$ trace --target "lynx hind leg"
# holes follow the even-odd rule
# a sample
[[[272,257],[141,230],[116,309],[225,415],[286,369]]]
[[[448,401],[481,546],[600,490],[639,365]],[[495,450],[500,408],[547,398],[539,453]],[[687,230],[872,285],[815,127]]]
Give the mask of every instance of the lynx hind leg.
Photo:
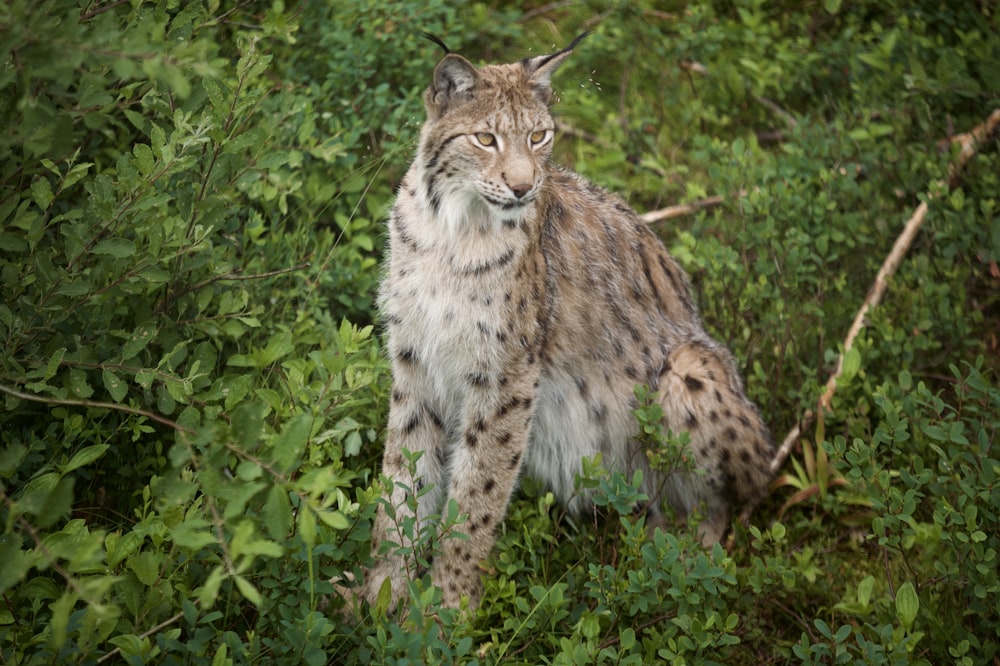
[[[706,546],[719,542],[727,529],[731,510],[754,504],[763,497],[771,477],[769,468],[773,447],[769,433],[756,408],[746,397],[732,357],[725,348],[710,342],[689,342],[678,347],[670,356],[660,380],[660,396],[667,426],[675,432],[688,431],[695,465],[706,474],[674,475],[668,479],[664,494],[675,510],[685,516],[702,504],[707,514],[699,527],[699,537]]]

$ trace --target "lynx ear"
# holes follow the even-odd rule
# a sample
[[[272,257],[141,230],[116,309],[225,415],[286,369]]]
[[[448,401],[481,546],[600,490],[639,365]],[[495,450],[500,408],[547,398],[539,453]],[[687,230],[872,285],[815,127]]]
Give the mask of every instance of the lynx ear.
[[[425,102],[429,115],[435,118],[443,114],[448,107],[454,104],[461,104],[470,100],[475,89],[478,85],[480,78],[478,71],[470,62],[461,56],[452,53],[445,56],[435,68],[432,85],[425,91]]]
[[[522,60],[522,64],[529,76],[529,80],[535,89],[537,95],[543,102],[548,103],[552,95],[551,84],[551,76],[558,67],[572,52],[576,45],[591,33],[585,32],[578,36],[565,48],[555,53]]]

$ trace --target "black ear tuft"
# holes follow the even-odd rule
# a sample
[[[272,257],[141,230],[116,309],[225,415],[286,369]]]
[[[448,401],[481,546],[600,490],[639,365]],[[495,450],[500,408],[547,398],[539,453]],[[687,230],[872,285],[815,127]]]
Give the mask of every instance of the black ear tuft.
[[[420,35],[424,38],[436,44],[444,51],[445,55],[452,53],[452,52],[447,46],[442,39],[431,33],[424,31],[420,31]]]
[[[558,67],[571,53],[577,44],[590,34],[589,30],[578,36],[565,48],[555,53],[532,58],[521,61],[522,65],[528,73],[531,81],[535,88],[538,95],[543,101],[547,102],[551,96],[551,76]]]

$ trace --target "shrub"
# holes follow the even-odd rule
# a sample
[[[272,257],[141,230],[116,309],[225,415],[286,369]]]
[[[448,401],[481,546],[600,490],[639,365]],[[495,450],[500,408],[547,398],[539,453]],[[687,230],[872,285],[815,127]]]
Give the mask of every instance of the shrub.
[[[1000,240],[998,140],[987,137],[957,177],[948,137],[977,125],[1000,101],[998,25],[986,4],[789,2],[543,4],[420,2],[239,3],[144,1],[82,5],[64,0],[14,0],[0,6],[0,292],[0,510],[5,527],[0,543],[0,654],[10,663],[86,662],[281,663],[986,663],[997,658],[998,455],[997,320]],[[804,434],[770,497],[724,549],[703,550],[687,528],[649,536],[633,510],[638,484],[586,460],[579,483],[597,494],[597,511],[574,522],[529,478],[513,502],[486,570],[483,604],[472,618],[439,608],[439,594],[426,579],[412,583],[396,617],[368,608],[352,623],[339,616],[329,578],[363,571],[379,489],[377,473],[390,380],[373,311],[384,215],[413,151],[422,116],[420,97],[440,52],[417,33],[430,31],[473,60],[512,60],[563,45],[586,28],[594,31],[559,73],[557,159],[627,196],[638,210],[700,201],[699,212],[655,227],[691,274],[706,323],[741,359],[749,390],[779,439],[812,407],[842,348],[842,338],[902,224],[921,200],[930,205],[926,223],[848,356],[831,405]],[[680,465],[683,434],[666,433],[642,389],[636,417],[645,438],[668,444],[660,465]]]

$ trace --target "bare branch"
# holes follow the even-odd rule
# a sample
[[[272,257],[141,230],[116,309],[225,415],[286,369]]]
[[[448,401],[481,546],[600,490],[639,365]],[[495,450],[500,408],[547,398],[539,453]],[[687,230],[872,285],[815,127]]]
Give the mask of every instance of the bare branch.
[[[712,207],[721,203],[725,200],[723,196],[719,195],[710,197],[688,204],[682,204],[668,207],[640,215],[640,219],[647,223],[653,223],[666,219],[688,215],[704,209]]]
[[[754,97],[757,102],[764,106],[781,119],[788,128],[797,128],[798,122],[792,114],[785,110],[775,102],[769,98],[759,95]]]

